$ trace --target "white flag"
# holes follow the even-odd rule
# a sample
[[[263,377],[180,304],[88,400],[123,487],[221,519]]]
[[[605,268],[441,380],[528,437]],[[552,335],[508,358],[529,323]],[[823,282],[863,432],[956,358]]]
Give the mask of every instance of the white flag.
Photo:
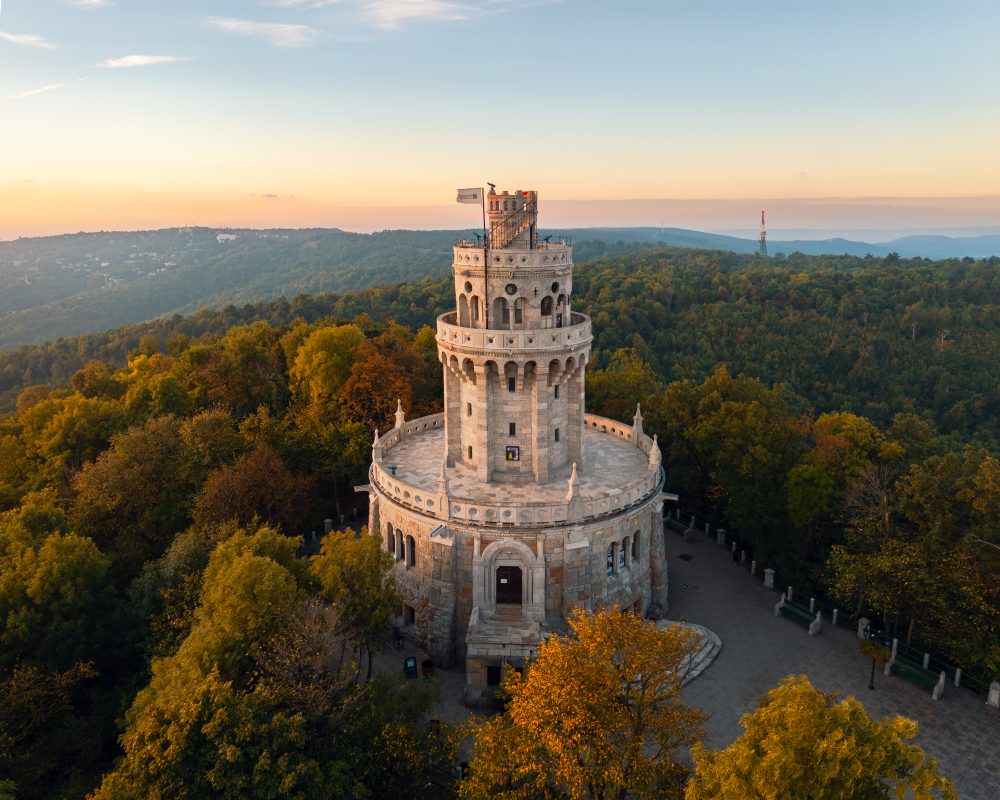
[[[482,202],[482,188],[466,188],[457,190],[457,202],[467,204],[478,203]]]

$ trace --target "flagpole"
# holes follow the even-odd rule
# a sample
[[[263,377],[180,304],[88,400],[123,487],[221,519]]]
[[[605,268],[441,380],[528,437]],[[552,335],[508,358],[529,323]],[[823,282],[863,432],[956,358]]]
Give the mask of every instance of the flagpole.
[[[484,256],[483,260],[484,266],[484,320],[486,329],[489,329],[489,311],[488,288],[488,264],[489,258],[488,235],[486,225],[485,202],[485,193],[482,187],[480,187],[481,204],[483,217],[484,251]]]

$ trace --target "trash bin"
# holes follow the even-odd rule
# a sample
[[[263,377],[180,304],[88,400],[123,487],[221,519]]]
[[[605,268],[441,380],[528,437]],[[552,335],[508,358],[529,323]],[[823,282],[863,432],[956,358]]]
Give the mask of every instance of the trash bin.
[[[424,678],[428,678],[433,677],[434,673],[434,662],[430,659],[425,659],[421,664],[422,674]]]
[[[417,676],[417,661],[415,657],[411,656],[404,659],[404,676],[408,679],[415,679]]]

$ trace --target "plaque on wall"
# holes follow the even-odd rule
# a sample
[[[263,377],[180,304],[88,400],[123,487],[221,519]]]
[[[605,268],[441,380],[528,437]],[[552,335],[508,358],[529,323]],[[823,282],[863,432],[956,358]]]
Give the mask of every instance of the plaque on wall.
[[[520,461],[519,446],[507,446],[506,448],[505,461]]]

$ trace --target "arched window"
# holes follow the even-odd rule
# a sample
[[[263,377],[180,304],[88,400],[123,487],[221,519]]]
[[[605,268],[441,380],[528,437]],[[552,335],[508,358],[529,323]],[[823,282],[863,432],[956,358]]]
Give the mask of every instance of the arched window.
[[[480,298],[477,296],[472,296],[470,299],[471,318],[474,323],[479,321],[480,317]]]
[[[560,294],[557,301],[557,306],[562,307],[566,305],[567,298],[565,294]]]
[[[464,327],[469,327],[470,318],[469,301],[465,294],[461,294],[459,297],[458,307],[459,315],[459,324]]]
[[[611,576],[614,572],[615,558],[615,543],[613,543],[608,545],[607,554],[607,575]]]
[[[396,547],[395,554],[396,560],[400,561],[404,559],[404,542],[402,533],[398,530],[396,531],[395,540]]]
[[[515,300],[514,307],[514,323],[517,325],[523,324],[524,320],[524,312],[525,302],[524,298],[519,298]]]
[[[640,533],[637,529],[633,534],[631,548],[631,553],[632,561],[634,562],[638,559],[639,553],[639,539]]]
[[[395,538],[392,523],[387,523],[386,551],[389,553],[395,553]]]
[[[551,296],[547,296],[542,299],[541,306],[541,316],[551,316],[552,312],[553,302]]]
[[[406,548],[406,563],[407,567],[414,567],[416,558],[415,549],[415,541],[413,535],[408,535],[405,540]]]
[[[500,297],[493,300],[493,312],[492,327],[509,326],[510,322],[510,312],[508,302],[505,298]]]
[[[630,556],[629,537],[626,537],[622,540],[620,554],[620,566],[624,567],[628,565]]]

